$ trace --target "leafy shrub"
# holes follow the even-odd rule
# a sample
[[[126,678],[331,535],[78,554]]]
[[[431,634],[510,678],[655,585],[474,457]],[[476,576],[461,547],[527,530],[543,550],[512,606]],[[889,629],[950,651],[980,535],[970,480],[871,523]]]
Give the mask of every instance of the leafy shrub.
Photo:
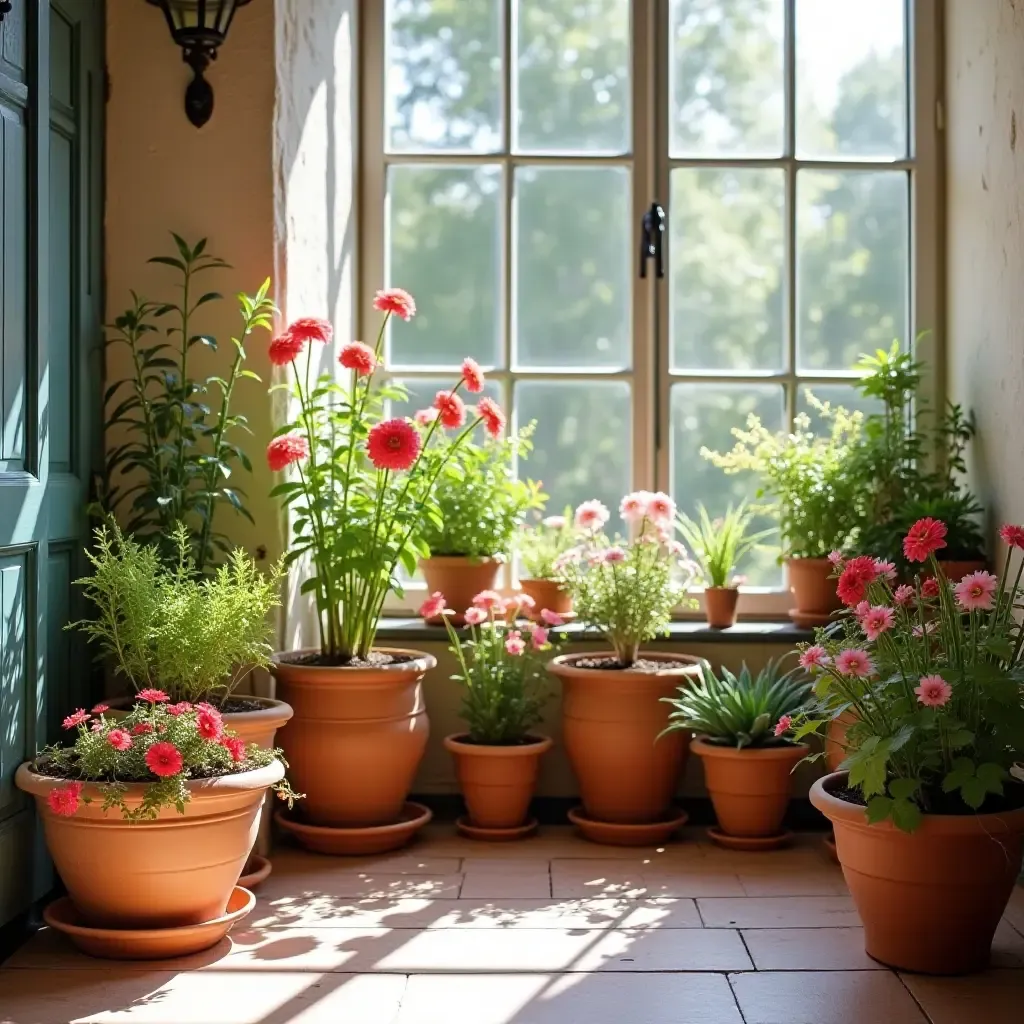
[[[754,513],[742,502],[737,508],[729,504],[725,516],[712,520],[702,503],[697,505],[698,519],[694,520],[684,514],[679,515],[678,527],[701,570],[702,579],[706,586],[720,588],[729,586],[733,574],[744,556],[773,531],[767,530],[752,534],[747,533]]]

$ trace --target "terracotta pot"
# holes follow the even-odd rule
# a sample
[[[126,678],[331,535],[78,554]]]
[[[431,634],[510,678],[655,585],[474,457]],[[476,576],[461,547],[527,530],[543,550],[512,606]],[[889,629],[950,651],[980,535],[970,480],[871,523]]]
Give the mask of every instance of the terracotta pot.
[[[700,678],[702,660],[684,655],[642,652],[641,658],[665,663],[664,671],[648,673],[625,670],[579,668],[574,664],[581,659],[609,656],[610,652],[556,656],[548,670],[563,681],[563,742],[577,781],[587,817],[598,821],[626,824],[654,823],[667,817],[688,754],[690,733],[676,730],[657,738],[668,723],[670,709],[660,698],[676,696],[679,685]]]
[[[458,779],[466,804],[471,826],[489,829],[513,829],[525,823],[539,773],[541,756],[553,746],[549,737],[531,737],[532,742],[510,746],[493,746],[469,743],[465,734],[455,734],[444,738],[445,747],[454,755]]]
[[[535,620],[539,620],[541,610],[546,609],[563,616],[570,614],[572,610],[572,599],[570,594],[556,581],[544,579],[522,579],[519,581],[522,592],[532,598],[535,605],[528,615]]]
[[[728,628],[736,624],[739,590],[735,587],[709,587],[704,590],[705,609],[707,622],[711,628]]]
[[[851,711],[846,711],[830,723],[827,729],[824,745],[825,753],[825,762],[830,772],[835,772],[847,755],[846,745],[847,741],[847,732],[850,725],[857,721],[857,715]]]
[[[985,571],[988,567],[984,560],[949,560],[947,561],[939,561],[939,566],[948,581],[953,584],[960,582],[965,576],[978,571]]]
[[[749,837],[771,837],[780,833],[790,798],[793,768],[808,752],[808,745],[802,744],[738,749],[732,746],[716,745],[698,737],[691,742],[691,750],[702,758],[706,783],[721,830],[730,836]]]
[[[420,560],[419,567],[424,577],[428,593],[441,592],[445,597],[447,607],[457,613],[449,617],[454,625],[464,625],[464,612],[471,605],[473,597],[484,590],[495,589],[502,561],[496,558],[475,559],[461,556],[439,556]],[[440,616],[426,621],[438,624],[443,620]]]
[[[845,783],[847,772],[838,772],[817,780],[810,792],[811,801],[834,825],[838,858],[864,926],[866,952],[876,960],[899,969],[935,974],[960,974],[984,969],[988,963],[993,936],[1020,871],[1024,846],[1024,809],[980,815],[926,815],[915,833],[900,832],[890,822],[868,825],[864,807],[838,799],[829,790]]]
[[[429,724],[420,683],[425,673],[437,664],[432,656],[407,649],[381,648],[380,653],[411,655],[414,660],[378,667],[336,667],[294,663],[290,658],[317,653],[311,650],[275,654],[271,670],[278,682],[278,693],[294,708],[294,716],[277,738],[289,765],[289,777],[296,791],[305,794],[300,813],[303,820],[317,826],[356,827],[387,825],[399,820],[429,736]]]
[[[102,812],[102,789],[86,783],[82,796],[93,796],[93,803],[81,803],[74,816],[58,816],[50,810],[46,796],[65,781],[39,775],[24,763],[14,778],[19,788],[35,797],[51,856],[77,910],[87,925],[142,929],[165,928],[200,924],[222,916],[256,836],[265,792],[285,775],[283,766],[277,761],[264,768],[216,778],[186,782],[191,798],[180,815],[174,807],[161,809],[156,819],[128,823],[117,810]],[[145,784],[127,783],[126,800],[130,808],[141,804]]]
[[[793,558],[786,561],[788,585],[795,604],[789,615],[800,625],[825,624],[833,613],[842,606],[836,593],[837,580],[829,578],[834,568],[827,558]]]

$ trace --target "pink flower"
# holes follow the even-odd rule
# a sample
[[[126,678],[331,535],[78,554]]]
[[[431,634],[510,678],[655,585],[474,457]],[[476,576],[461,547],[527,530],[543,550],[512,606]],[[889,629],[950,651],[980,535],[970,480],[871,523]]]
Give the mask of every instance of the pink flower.
[[[646,512],[648,518],[656,524],[663,526],[672,522],[676,513],[676,506],[674,500],[663,492],[656,492],[649,496]]]
[[[109,731],[106,738],[109,745],[114,749],[118,751],[125,751],[132,747],[132,741],[128,732],[123,729],[115,728]]]
[[[990,610],[994,605],[994,595],[998,585],[998,578],[989,572],[977,571],[963,577],[960,582],[955,585],[954,590],[958,603],[965,611]]]
[[[234,763],[240,763],[244,761],[246,757],[246,744],[240,737],[223,735],[220,739],[220,743],[224,748],[228,750]]]
[[[465,610],[464,617],[466,624],[473,626],[479,625],[488,619],[488,614],[483,608],[477,607],[471,607]]]
[[[921,677],[919,685],[914,691],[920,704],[929,707],[940,707],[945,705],[952,695],[952,687],[939,675],[930,675]]]
[[[778,738],[791,729],[792,725],[792,718],[788,715],[783,715],[776,724],[774,730],[774,735]]]
[[[161,778],[176,775],[182,770],[183,760],[181,753],[174,744],[166,741],[161,741],[150,746],[145,755],[145,763],[152,773]]]
[[[310,341],[314,341],[329,345],[333,337],[333,329],[331,323],[324,318],[304,317],[293,321],[287,329],[287,333],[304,344]]]
[[[520,631],[514,630],[506,635],[505,646],[507,653],[513,656],[518,656],[522,655],[525,649],[525,643],[522,638]]]
[[[433,402],[433,406],[438,412],[438,417],[445,428],[452,429],[458,429],[464,425],[466,418],[466,408],[461,398],[453,392],[443,391],[438,391]]]
[[[377,291],[373,303],[375,309],[389,314],[393,313],[408,321],[415,315],[416,307],[413,297],[406,291],[400,288],[391,288]]]
[[[266,455],[268,466],[273,472],[279,472],[291,465],[308,458],[310,453],[307,438],[298,432],[290,432],[275,438],[268,444]]]
[[[546,608],[540,610],[540,619],[546,626],[556,627],[564,625],[564,618],[559,614]]]
[[[648,502],[651,496],[649,492],[643,491],[637,491],[626,495],[621,500],[619,509],[622,520],[632,523],[642,521],[647,515]]]
[[[835,567],[839,567],[843,561],[843,556],[841,550],[835,549],[828,554],[828,561]]]
[[[493,590],[483,590],[473,597],[472,602],[474,607],[488,611],[494,609],[501,610],[503,605],[503,600],[500,594]]]
[[[869,613],[871,606],[867,600],[863,600],[858,603],[854,609],[854,615],[859,619],[861,619]]]
[[[942,522],[930,517],[926,517],[919,520],[911,527],[903,541],[903,549],[905,557],[910,561],[923,562],[936,551],[947,546],[945,539],[947,528]]]
[[[433,408],[425,408],[417,411],[414,415],[414,419],[417,424],[422,427],[428,427],[437,419],[438,411]]]
[[[339,355],[339,363],[344,367],[354,371],[360,376],[367,376],[373,373],[377,366],[377,361],[374,351],[367,345],[361,342],[353,341],[343,346]]]
[[[168,713],[176,717],[192,710],[192,705],[186,701],[168,705],[166,709]]]
[[[211,709],[198,710],[196,720],[197,730],[204,739],[211,740],[219,740],[223,732],[223,721],[219,713]]]
[[[502,611],[507,615],[518,616],[523,609],[531,610],[535,604],[532,598],[525,594],[520,593],[512,596],[504,600],[502,604]]]
[[[548,630],[540,626],[534,626],[531,632],[531,643],[534,649],[540,649],[547,645],[549,636]]]
[[[923,581],[921,588],[921,593],[924,598],[931,599],[938,598],[940,591],[939,581],[934,577],[929,577]]]
[[[72,782],[62,786],[55,787],[47,794],[47,802],[50,809],[54,814],[62,816],[71,816],[75,814],[78,808],[83,785],[81,782]]]
[[[422,443],[419,435],[414,428],[407,420],[395,418],[378,423],[370,430],[367,441],[367,454],[372,464],[378,469],[401,471],[409,470],[415,463],[420,453]]]
[[[477,414],[483,422],[486,430],[493,437],[501,437],[506,423],[506,416],[496,402],[489,398],[485,397],[480,399],[477,405]]]
[[[613,546],[604,550],[603,555],[603,561],[607,563],[618,563],[624,561],[626,557],[626,553],[620,546]]]
[[[483,391],[485,382],[485,376],[477,362],[471,358],[467,357],[462,363],[461,372],[468,392],[473,393],[478,393]]]
[[[271,363],[276,366],[285,366],[297,359],[304,349],[306,342],[302,337],[298,337],[287,330],[270,342],[268,352]]]
[[[806,670],[810,670],[821,667],[828,663],[829,659],[825,648],[819,645],[813,645],[802,652],[799,659],[800,666]]]
[[[1012,525],[1007,524],[1000,529],[1000,536],[1005,543],[1012,547],[1024,549],[1024,526]]]
[[[80,708],[68,716],[64,718],[62,724],[64,729],[71,729],[87,721],[90,716],[85,710]]]
[[[94,733],[103,731],[106,726],[103,720],[97,717],[89,726],[90,731]]]
[[[541,522],[544,527],[554,530],[561,530],[565,528],[567,521],[565,516],[559,515],[545,517]]]
[[[607,523],[609,518],[608,509],[599,500],[593,499],[581,503],[576,510],[574,520],[577,528],[597,531]]]
[[[445,609],[446,604],[444,595],[439,591],[432,593],[422,604],[419,609],[419,615],[423,618],[428,620],[441,617]]]
[[[897,574],[895,564],[892,562],[879,559],[875,559],[875,565],[877,572],[879,578],[883,578],[889,580],[894,580]]]
[[[90,713],[94,715],[99,715],[104,713],[110,709],[108,705],[101,703],[99,703],[92,708]]]
[[[894,613],[892,609],[886,606],[872,606],[861,619],[861,625],[869,641],[876,641],[880,635],[893,627],[894,623]]]
[[[855,648],[842,651],[835,660],[835,668],[842,675],[857,678],[864,678],[874,673],[876,667],[864,651]]]
[[[909,585],[905,584],[898,587],[895,591],[893,597],[895,603],[900,606],[905,607],[912,603],[914,596],[914,588]]]
[[[138,700],[153,703],[160,703],[169,701],[168,695],[163,690],[152,688],[145,688],[137,693]]]
[[[877,578],[878,572],[875,559],[869,556],[859,556],[846,563],[837,583],[837,594],[842,602],[848,606],[853,606],[865,599],[867,586]]]
[[[133,727],[131,731],[131,735],[140,735],[152,733],[154,731],[151,723],[147,722],[140,722]]]

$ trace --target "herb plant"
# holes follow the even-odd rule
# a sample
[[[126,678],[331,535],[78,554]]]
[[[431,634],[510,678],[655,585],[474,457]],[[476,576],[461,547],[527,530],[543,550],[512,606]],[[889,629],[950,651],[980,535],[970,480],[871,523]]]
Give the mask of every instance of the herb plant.
[[[521,578],[544,580],[557,580],[561,577],[558,565],[559,559],[580,542],[581,535],[574,523],[571,507],[566,507],[562,515],[547,516],[532,524],[524,525],[516,539],[516,548],[522,565]]]
[[[678,528],[700,569],[700,574],[706,587],[721,588],[738,585],[733,579],[733,575],[744,556],[775,531],[766,530],[751,534],[748,531],[755,512],[742,503],[736,507],[729,505],[724,516],[712,520],[702,504],[698,504],[696,521],[682,513],[678,519]]]

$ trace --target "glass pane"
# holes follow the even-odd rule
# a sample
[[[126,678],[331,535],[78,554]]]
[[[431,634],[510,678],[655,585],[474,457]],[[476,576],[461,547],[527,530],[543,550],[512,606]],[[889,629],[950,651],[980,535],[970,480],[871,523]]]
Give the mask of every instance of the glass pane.
[[[810,392],[817,401],[828,403],[834,407],[842,407],[849,411],[860,411],[866,416],[883,411],[883,403],[878,399],[863,397],[853,384],[828,384],[814,383],[801,386],[798,391],[797,406],[797,413],[807,413],[811,418],[812,431],[820,419],[808,400],[807,393]]]
[[[682,168],[671,171],[670,264],[671,275],[670,322],[673,370],[771,370],[783,368],[784,172],[776,169],[708,169]]]
[[[731,433],[732,427],[745,427],[748,414],[755,413],[768,429],[782,429],[784,417],[784,392],[782,386],[676,384],[672,386],[670,399],[671,431],[670,448],[672,493],[681,511],[693,516],[697,502],[703,502],[712,518],[722,513],[730,502],[754,499],[759,482],[752,472],[728,475],[700,455],[703,446],[720,452],[730,451],[736,441]],[[780,586],[782,577],[777,561],[778,547],[773,538],[768,538],[769,546],[752,552],[739,568],[750,586]],[[765,529],[775,525],[767,517],[757,517],[751,529]]]
[[[515,241],[514,326],[515,364],[531,368],[578,367],[591,369],[628,367],[631,362],[631,298],[634,255],[630,211],[630,175],[627,169],[614,167],[541,169],[533,167],[516,170],[514,224]]]
[[[797,176],[798,292],[798,366],[804,370],[850,370],[862,353],[889,347],[894,338],[906,339],[908,328],[909,227],[908,178],[904,172],[838,172],[802,171]]]
[[[494,167],[403,165],[388,169],[387,222],[388,284],[409,290],[417,302],[417,313],[409,323],[399,323],[390,334],[389,366],[459,366],[463,358],[471,355],[483,365],[497,365],[501,358],[500,237],[501,170]]]
[[[386,54],[386,147],[392,152],[465,150],[490,153],[501,148],[501,0],[389,0],[387,8]]]
[[[784,96],[783,43],[784,35],[784,0],[670,0],[669,87],[670,156],[779,156],[783,151]]]
[[[515,88],[516,125],[514,147],[518,151],[551,152],[628,152],[630,148],[630,55],[629,0],[575,0],[571,3],[554,3],[550,0],[518,0],[515,6],[516,35]]]
[[[622,381],[533,382],[518,381],[515,388],[516,421],[520,426],[536,420],[537,424],[527,476],[540,482],[548,496],[547,509],[558,513],[567,505],[575,506],[587,499],[598,498],[614,513],[623,494],[631,488],[631,402],[629,385]]]
[[[797,118],[797,151],[802,157],[901,158],[907,154],[904,0],[796,0]]]

